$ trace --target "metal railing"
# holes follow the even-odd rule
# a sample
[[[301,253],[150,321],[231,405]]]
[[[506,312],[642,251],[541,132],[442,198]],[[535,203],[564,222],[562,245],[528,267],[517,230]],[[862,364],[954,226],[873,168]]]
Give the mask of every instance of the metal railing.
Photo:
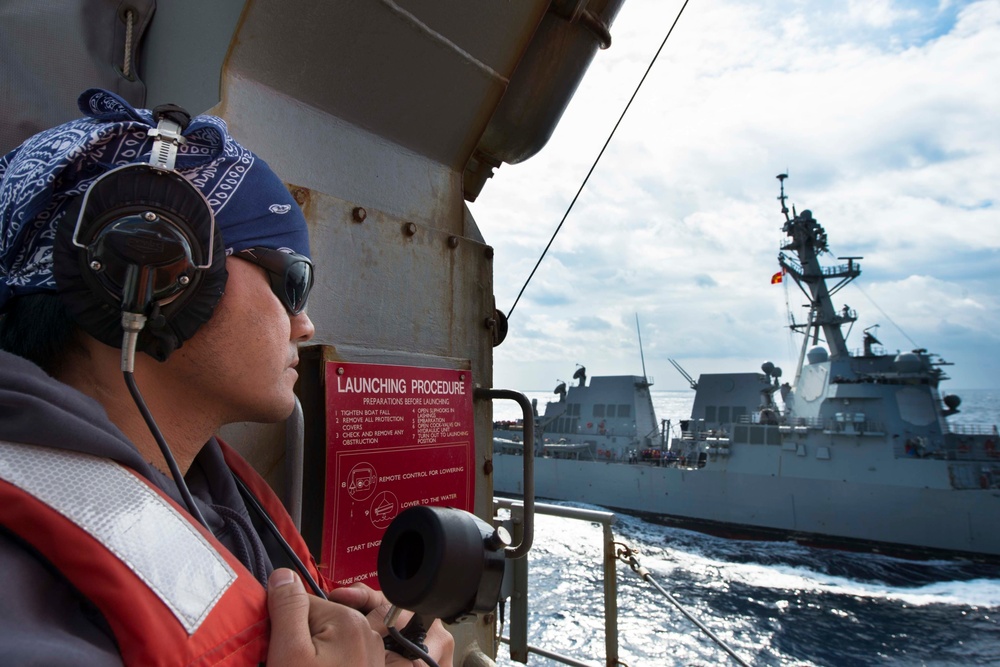
[[[992,435],[1000,439],[997,432],[997,428],[995,425],[964,423],[948,423],[947,431],[952,434],[965,435]]]
[[[636,550],[613,538],[612,526],[617,520],[615,513],[539,503],[535,503],[535,513],[601,524],[603,532],[603,577],[605,640],[605,667],[628,667],[620,659],[618,649],[618,610],[616,561],[620,560],[627,565],[644,581],[661,593],[665,599],[726,653],[741,667],[751,667],[748,663],[681,604],[679,600],[661,586],[647,569],[639,563]],[[584,662],[575,658],[528,644],[528,563],[526,557],[508,561],[512,567],[510,630],[510,636],[498,638],[510,646],[512,660],[526,664],[529,652],[574,667],[596,667],[591,663]],[[516,532],[523,508],[519,501],[494,497],[494,510],[505,509],[511,511],[511,527]]]
[[[535,502],[534,513],[601,524],[603,531],[603,583],[605,618],[605,666],[610,667],[621,665],[618,653],[618,611],[615,543],[612,528],[617,516],[612,512],[589,510]],[[527,664],[528,654],[532,653],[573,667],[593,667],[593,663],[583,662],[574,658],[528,644],[528,566],[527,557],[509,561],[512,568],[512,581],[510,609],[510,637],[501,637],[502,642],[510,646],[512,660]],[[504,509],[510,511],[515,537],[523,517],[523,506],[520,501],[494,497],[494,511]]]

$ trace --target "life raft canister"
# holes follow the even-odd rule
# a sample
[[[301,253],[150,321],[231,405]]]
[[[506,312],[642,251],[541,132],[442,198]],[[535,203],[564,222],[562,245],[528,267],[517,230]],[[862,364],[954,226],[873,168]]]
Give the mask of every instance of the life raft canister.
[[[987,456],[993,458],[997,458],[1000,454],[997,453],[995,441],[991,438],[988,438],[984,443],[984,449]]]

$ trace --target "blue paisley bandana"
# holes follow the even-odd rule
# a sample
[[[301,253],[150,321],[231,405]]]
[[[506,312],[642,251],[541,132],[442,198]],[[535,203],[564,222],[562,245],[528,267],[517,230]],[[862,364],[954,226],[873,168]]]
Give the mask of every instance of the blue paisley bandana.
[[[86,117],[40,132],[0,159],[0,310],[15,296],[57,290],[52,268],[52,250],[57,226],[71,202],[102,174],[125,164],[148,161],[153,141],[146,132],[156,125],[150,110],[136,109],[114,93],[91,88],[81,95],[77,104]],[[219,117],[203,115],[195,117],[183,133],[188,142],[179,147],[175,169],[204,194],[213,212],[228,254],[257,245],[310,256],[306,219],[285,186],[263,160],[236,142],[228,133],[227,124]]]

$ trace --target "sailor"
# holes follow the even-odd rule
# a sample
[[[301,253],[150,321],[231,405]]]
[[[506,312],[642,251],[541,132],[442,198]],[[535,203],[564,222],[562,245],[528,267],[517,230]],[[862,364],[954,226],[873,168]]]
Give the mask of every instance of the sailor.
[[[0,662],[6,665],[51,664],[83,666],[213,664],[282,666],[415,664],[383,647],[385,597],[362,584],[328,592],[329,601],[307,594],[304,578],[330,590],[288,515],[262,478],[214,434],[224,424],[243,421],[276,422],[293,411],[298,346],[314,337],[314,326],[304,309],[313,279],[306,220],[285,186],[262,159],[233,140],[221,118],[200,115],[187,123],[177,109],[163,111],[160,119],[106,91],[90,90],[80,97],[82,118],[35,135],[0,160],[0,588]],[[452,665],[453,638],[436,621],[424,642],[441,665]],[[272,533],[255,527],[251,512],[268,514],[276,526]],[[288,568],[279,540],[301,561],[299,573]],[[171,168],[144,168],[174,150]],[[172,248],[184,267],[171,275]],[[122,334],[122,315],[139,333]]]

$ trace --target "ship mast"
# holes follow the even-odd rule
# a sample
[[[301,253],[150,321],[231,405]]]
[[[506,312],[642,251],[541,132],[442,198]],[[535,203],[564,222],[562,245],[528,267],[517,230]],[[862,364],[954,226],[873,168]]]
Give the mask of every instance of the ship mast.
[[[809,314],[807,323],[790,325],[795,330],[803,331],[807,338],[812,337],[814,345],[819,342],[820,330],[829,349],[831,361],[849,357],[841,325],[854,323],[857,319],[856,312],[845,305],[841,310],[835,309],[831,296],[861,273],[861,267],[855,262],[862,257],[839,257],[848,263],[830,267],[822,267],[818,258],[821,253],[828,251],[826,232],[807,209],[797,214],[793,208],[790,217],[784,190],[784,181],[788,174],[778,174],[782,192],[779,197],[786,220],[782,229],[790,239],[782,247],[778,258],[785,274],[791,276],[809,300]],[[826,282],[830,280],[839,280],[831,287]],[[789,255],[786,251],[794,252],[795,257]]]
[[[639,326],[639,321],[637,312],[635,315],[639,347],[643,373],[643,378],[644,382],[648,382],[644,360],[644,357],[641,339],[641,330]]]

